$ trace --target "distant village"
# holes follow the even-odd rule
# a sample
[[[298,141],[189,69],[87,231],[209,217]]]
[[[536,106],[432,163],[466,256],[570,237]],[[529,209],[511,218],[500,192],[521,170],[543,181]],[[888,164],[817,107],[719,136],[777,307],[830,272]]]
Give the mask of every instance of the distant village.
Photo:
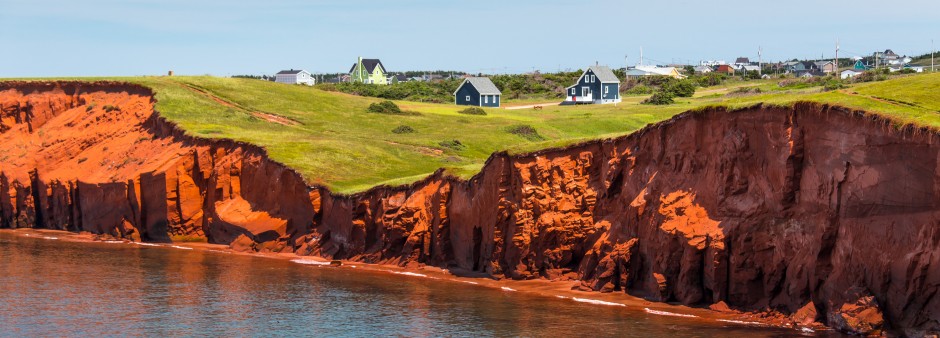
[[[811,78],[832,76],[845,80],[875,69],[891,72],[924,72],[926,67],[912,64],[913,57],[898,54],[889,49],[882,52],[876,52],[869,56],[837,59],[797,60],[764,63],[759,59],[755,61],[747,57],[739,57],[730,63],[723,60],[700,61],[697,65],[679,64],[657,65],[647,65],[642,58],[635,66],[616,69],[627,79],[638,79],[643,77],[662,76],[683,79],[691,75],[702,75],[713,73],[745,79],[768,79],[779,77]],[[287,84],[315,85],[319,83],[357,83],[373,85],[390,85],[407,82],[432,82],[448,80],[462,80],[454,94],[454,104],[487,107],[500,107],[502,93],[490,79],[482,74],[473,75],[465,73],[445,72],[390,72],[380,59],[359,58],[351,66],[348,72],[316,75],[301,69],[282,70],[273,76],[261,76],[256,78]],[[566,89],[564,104],[604,104],[621,102],[620,91],[620,79],[610,67],[596,64],[586,68],[576,82]]]

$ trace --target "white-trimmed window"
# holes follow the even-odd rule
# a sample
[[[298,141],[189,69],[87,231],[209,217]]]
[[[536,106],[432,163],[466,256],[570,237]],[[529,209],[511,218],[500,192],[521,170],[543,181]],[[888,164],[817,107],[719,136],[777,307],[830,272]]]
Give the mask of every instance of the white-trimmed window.
[[[570,91],[570,92],[573,97],[576,93],[576,89],[574,88],[573,87]]]
[[[609,92],[609,86],[604,86],[604,94],[608,94]]]
[[[589,95],[589,87],[582,87],[582,96],[586,96],[585,97]]]
[[[591,75],[591,81],[592,83],[596,82],[596,77],[595,75]]]
[[[489,103],[489,95],[485,95],[484,98],[484,103]]]
[[[466,97],[466,101],[469,101],[467,102],[471,101],[471,96],[467,95]]]

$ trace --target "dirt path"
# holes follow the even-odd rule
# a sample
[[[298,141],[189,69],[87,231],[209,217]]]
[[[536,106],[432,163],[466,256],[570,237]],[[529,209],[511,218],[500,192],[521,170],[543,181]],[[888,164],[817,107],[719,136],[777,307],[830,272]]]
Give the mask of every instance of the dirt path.
[[[200,88],[192,86],[184,83],[183,86],[216,102],[224,106],[245,111],[256,117],[270,122],[288,126],[300,125],[301,123],[297,121],[281,116],[274,114],[249,110],[216,96]]]
[[[543,103],[527,105],[519,106],[510,106],[504,107],[504,109],[511,110],[529,109],[534,108],[537,106],[543,106],[541,107],[550,106],[556,106],[560,105],[560,102],[551,102],[549,103]]]

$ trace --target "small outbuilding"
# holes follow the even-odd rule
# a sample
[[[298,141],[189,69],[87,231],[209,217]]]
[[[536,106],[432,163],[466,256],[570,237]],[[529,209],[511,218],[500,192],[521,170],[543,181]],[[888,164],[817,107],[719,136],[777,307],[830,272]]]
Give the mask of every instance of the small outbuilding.
[[[296,70],[293,69],[289,70],[283,70],[279,72],[275,75],[275,83],[296,84],[303,84],[311,86],[315,85],[316,81],[314,77],[308,72],[304,70]]]
[[[483,77],[469,77],[463,81],[454,93],[456,105],[476,106],[485,107],[500,107],[501,101],[501,92],[493,82],[489,78]]]
[[[846,79],[852,78],[858,75],[863,73],[863,71],[860,71],[852,69],[846,69],[848,70],[843,70],[840,74],[841,79],[845,80]]]

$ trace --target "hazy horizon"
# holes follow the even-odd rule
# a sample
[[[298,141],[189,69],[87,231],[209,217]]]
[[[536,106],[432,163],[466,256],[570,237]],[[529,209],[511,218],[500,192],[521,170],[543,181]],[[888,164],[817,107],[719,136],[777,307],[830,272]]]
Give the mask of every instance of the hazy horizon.
[[[740,56],[756,59],[761,46],[764,61],[833,57],[837,38],[841,46],[840,57],[866,56],[877,50],[891,49],[903,55],[920,55],[931,51],[931,38],[940,37],[940,26],[937,22],[940,2],[919,0],[894,8],[870,0],[839,3],[798,0],[778,5],[748,5],[722,0],[705,5],[683,0],[662,1],[655,4],[630,4],[609,0],[588,0],[576,5],[560,1],[467,1],[409,0],[375,3],[362,0],[272,1],[257,3],[210,0],[193,4],[183,0],[157,1],[90,0],[82,3],[58,0],[3,0],[0,4],[0,34],[7,48],[0,58],[0,77],[97,76],[159,75],[171,70],[180,75],[272,74],[282,69],[305,69],[317,73],[345,73],[357,57],[380,58],[390,71],[427,70],[451,70],[475,73],[511,73],[578,69],[597,62],[617,67],[638,62],[641,45],[646,63],[697,63],[701,60],[724,60],[730,62]]]

